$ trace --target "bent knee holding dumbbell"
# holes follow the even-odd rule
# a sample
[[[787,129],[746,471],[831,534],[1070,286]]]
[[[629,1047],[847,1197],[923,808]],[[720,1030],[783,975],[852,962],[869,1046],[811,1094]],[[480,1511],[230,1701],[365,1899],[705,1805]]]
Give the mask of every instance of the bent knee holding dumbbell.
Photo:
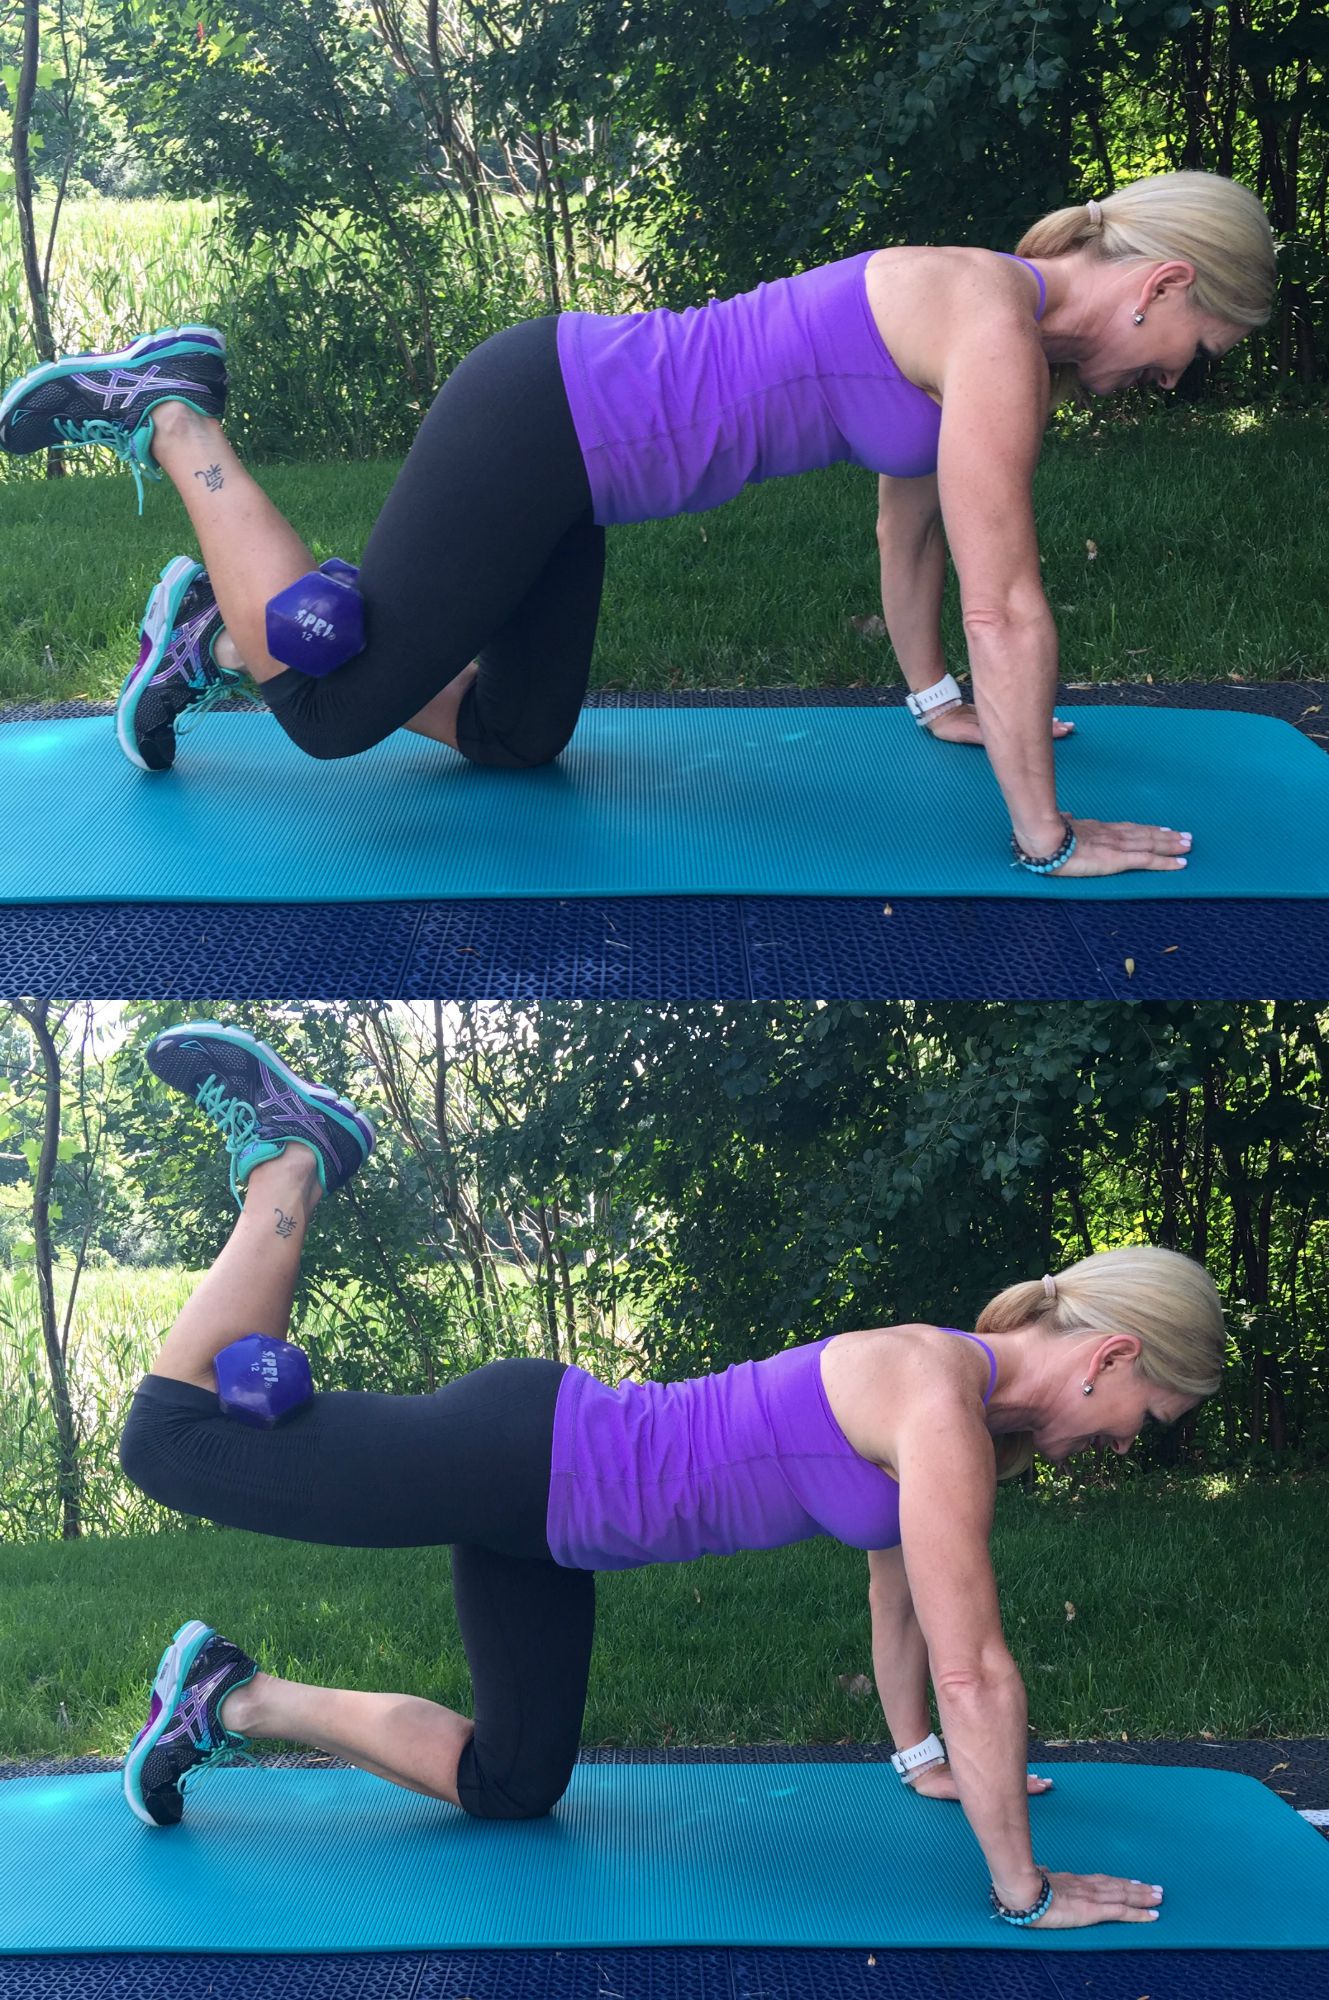
[[[209,1392],[162,1378],[148,1377],[136,1393],[120,1437],[118,1459],[127,1479],[149,1498],[183,1513],[197,1514],[197,1426],[216,1415],[216,1398]]]
[[[301,1415],[313,1403],[313,1387],[307,1358],[299,1346],[264,1335],[247,1335],[229,1344],[214,1357],[217,1392],[167,1376],[150,1375],[139,1385],[121,1436],[118,1457],[127,1478],[149,1497],[180,1512],[246,1526],[256,1525],[250,1516],[262,1503],[246,1493],[237,1514],[236,1488],[245,1486],[246,1434],[272,1430]]]
[[[301,751],[318,761],[331,761],[354,757],[372,748],[392,734],[396,725],[383,719],[382,711],[366,700],[350,703],[334,681],[316,681],[293,670],[264,684],[260,692],[277,722]]]

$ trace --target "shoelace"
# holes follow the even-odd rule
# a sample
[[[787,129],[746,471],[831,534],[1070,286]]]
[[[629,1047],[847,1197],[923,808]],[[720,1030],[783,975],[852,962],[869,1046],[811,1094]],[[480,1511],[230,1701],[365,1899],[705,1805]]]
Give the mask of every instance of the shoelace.
[[[223,700],[246,693],[242,676],[218,667],[215,671],[223,678],[205,684],[195,697],[181,710],[175,725],[177,736],[187,735],[196,718],[216,706]]]
[[[224,1083],[213,1072],[199,1087],[195,1097],[197,1105],[220,1131],[233,1162],[237,1153],[258,1135],[258,1115],[253,1104],[237,1095],[227,1096]]]
[[[123,426],[105,419],[95,418],[83,420],[56,419],[53,426],[68,442],[51,448],[64,451],[85,444],[103,445],[111,449],[120,460],[129,465],[135,479],[138,501],[138,514],[142,516],[144,495],[143,477],[159,482],[164,475],[151,459],[147,438],[140,453],[137,440],[145,429],[150,437],[150,427],[145,423],[132,433]]]
[[[207,1755],[206,1762],[183,1775],[177,1782],[182,1797],[187,1787],[192,1792],[212,1774],[221,1768],[246,1763],[257,1765],[261,1762],[259,1757],[241,1746],[239,1742],[233,1744],[229,1741]]]

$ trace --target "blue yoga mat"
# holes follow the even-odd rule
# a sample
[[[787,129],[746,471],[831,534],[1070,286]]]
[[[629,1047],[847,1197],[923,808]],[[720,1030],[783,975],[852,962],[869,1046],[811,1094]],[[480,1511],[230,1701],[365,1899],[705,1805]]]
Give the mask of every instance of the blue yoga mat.
[[[1058,1763],[1055,1792],[1031,1803],[1037,1855],[1049,1868],[1122,1874],[1165,1885],[1165,1915],[1154,1923],[1035,1935],[990,1920],[983,1862],[958,1807],[913,1798],[885,1766],[699,1764],[578,1766],[567,1796],[545,1821],[487,1824],[353,1770],[224,1768],[196,1785],[178,1829],[147,1829],[128,1812],[116,1774],[13,1780],[0,1785],[0,1949],[9,1953],[204,1951],[275,1952],[654,1946],[961,1947],[1020,1950],[1329,1948],[1329,1844],[1254,1779],[1203,1770]]]
[[[1187,871],[1052,883],[1009,866],[1008,818],[982,752],[933,742],[899,709],[793,707],[587,710],[563,758],[538,772],[486,772],[403,732],[359,758],[327,765],[302,755],[267,714],[215,714],[185,740],[173,774],[144,775],[119,755],[109,719],[20,723],[0,728],[0,793],[22,838],[6,841],[0,863],[0,903],[204,901],[284,903],[462,898],[724,895],[1047,897],[1078,899],[1329,896],[1329,844],[1310,830],[1329,826],[1329,757],[1280,720],[1212,711],[1089,707],[1068,709],[1080,732],[1057,750],[1062,803],[1080,815],[1168,824],[1196,836]]]

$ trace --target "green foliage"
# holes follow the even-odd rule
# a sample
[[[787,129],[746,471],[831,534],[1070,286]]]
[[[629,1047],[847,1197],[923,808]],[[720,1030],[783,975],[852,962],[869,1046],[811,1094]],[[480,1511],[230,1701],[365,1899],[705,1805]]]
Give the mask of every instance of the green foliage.
[[[1329,261],[1329,97],[1325,24],[1317,9],[1165,0],[906,0],[727,0],[550,0],[538,10],[511,0],[463,14],[398,0],[363,9],[330,0],[233,0],[205,21],[178,0],[84,0],[72,42],[47,18],[33,136],[44,189],[162,189],[221,202],[219,232],[197,308],[223,319],[255,358],[252,395],[239,411],[239,439],[270,456],[403,449],[437,381],[486,333],[539,310],[655,301],[685,304],[884,242],[1013,243],[1039,212],[1172,166],[1235,174],[1261,194],[1284,246],[1277,318],[1188,394],[1315,396],[1325,378]],[[0,137],[16,79],[16,30],[0,28]],[[18,281],[0,344],[26,351],[28,307]],[[65,320],[60,344],[89,345],[94,328]]]

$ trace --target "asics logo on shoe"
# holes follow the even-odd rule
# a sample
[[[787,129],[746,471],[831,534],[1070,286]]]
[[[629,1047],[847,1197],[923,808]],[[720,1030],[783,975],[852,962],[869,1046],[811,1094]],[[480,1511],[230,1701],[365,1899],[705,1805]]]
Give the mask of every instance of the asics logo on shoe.
[[[197,1090],[196,1103],[221,1131],[229,1151],[235,1151],[255,1137],[258,1129],[258,1114],[251,1103],[237,1096],[227,1096],[224,1083],[213,1073]]]
[[[264,1075],[265,1092],[258,1107],[261,1113],[286,1120],[298,1130],[317,1136],[325,1130],[325,1121],[296,1092],[288,1088],[273,1087],[271,1079]]]
[[[196,657],[200,636],[215,615],[211,607],[205,613],[177,628],[165,650],[162,664],[149,685],[157,686],[178,676],[182,677],[192,686],[205,686],[209,678],[205,664]]]
[[[154,362],[148,368],[131,370],[118,368],[102,378],[77,373],[72,379],[77,386],[101,398],[103,411],[108,411],[118,406],[123,409],[138,396],[146,391],[164,393],[174,390],[192,390],[197,393],[198,384],[187,379],[169,377],[162,374]]]
[[[183,1691],[178,1703],[176,1717],[158,1740],[163,1745],[187,1736],[205,1751],[214,1747],[207,1715],[208,1704],[226,1679],[231,1669],[226,1665],[195,1681]]]

